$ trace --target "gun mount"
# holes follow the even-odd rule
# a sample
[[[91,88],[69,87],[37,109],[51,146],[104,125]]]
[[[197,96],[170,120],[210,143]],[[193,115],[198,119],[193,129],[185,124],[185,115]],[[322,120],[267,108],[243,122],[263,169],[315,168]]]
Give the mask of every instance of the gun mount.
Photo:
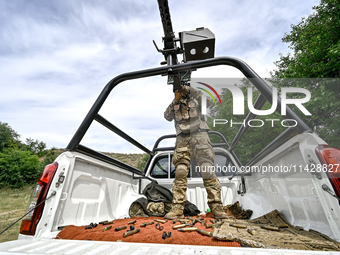
[[[166,64],[169,66],[180,64],[177,55],[179,54],[183,54],[183,62],[184,62],[214,58],[215,44],[215,35],[207,28],[202,27],[191,31],[184,31],[179,33],[179,37],[177,39],[172,27],[169,5],[167,0],[158,0],[160,15],[162,23],[164,35],[163,40],[164,46],[163,51],[159,49],[154,40],[153,42],[158,52],[163,53],[165,60],[160,64]],[[173,84],[173,91],[180,89],[182,84],[186,84],[190,79],[192,69],[182,73],[176,73],[169,67],[168,74],[168,84]],[[177,44],[179,41],[179,47]]]

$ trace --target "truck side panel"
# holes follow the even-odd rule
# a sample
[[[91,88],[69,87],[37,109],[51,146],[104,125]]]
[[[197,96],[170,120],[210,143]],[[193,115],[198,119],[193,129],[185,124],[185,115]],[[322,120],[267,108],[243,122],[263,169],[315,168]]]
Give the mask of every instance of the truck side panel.
[[[276,209],[280,211],[292,225],[303,227],[306,230],[312,229],[327,235],[336,240],[340,240],[340,224],[339,220],[340,210],[338,202],[334,197],[322,190],[321,186],[325,184],[331,187],[329,180],[324,172],[312,172],[313,164],[320,164],[320,163],[314,151],[318,144],[326,144],[320,138],[313,134],[306,133],[295,137],[256,164],[257,171],[246,177],[246,185],[247,191],[242,200],[242,206],[253,210],[253,219]]]
[[[115,220],[113,219],[128,217],[128,210],[133,201],[142,196],[138,194],[138,180],[134,179],[131,172],[78,153],[66,152],[59,156],[57,160],[59,164],[60,168],[56,174],[56,180],[62,170],[65,176],[65,181],[58,188],[54,179],[50,191],[57,190],[57,195],[45,204],[44,214],[38,225],[35,237],[46,237],[55,236],[58,232],[58,227],[70,225],[87,225],[93,222],[98,222],[104,220]]]

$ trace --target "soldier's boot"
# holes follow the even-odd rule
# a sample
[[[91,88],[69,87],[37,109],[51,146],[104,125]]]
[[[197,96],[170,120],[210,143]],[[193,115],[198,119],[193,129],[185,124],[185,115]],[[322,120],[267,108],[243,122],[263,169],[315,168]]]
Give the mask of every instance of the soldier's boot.
[[[183,212],[184,208],[185,207],[181,204],[172,204],[171,210],[163,217],[166,219],[175,219],[180,218],[180,219],[184,218]]]
[[[214,203],[210,205],[209,206],[213,215],[213,218],[218,219],[228,219],[229,217],[227,213],[226,214],[221,203]]]

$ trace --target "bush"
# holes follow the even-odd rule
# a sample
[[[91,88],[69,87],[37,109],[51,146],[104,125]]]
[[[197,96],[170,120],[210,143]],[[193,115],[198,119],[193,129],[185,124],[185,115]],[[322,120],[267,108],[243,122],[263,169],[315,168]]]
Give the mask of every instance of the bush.
[[[138,169],[142,171],[144,171],[145,165],[146,167],[147,160],[148,160],[150,156],[148,154],[144,154],[142,158],[138,163],[137,168]]]
[[[46,166],[46,165],[51,164],[55,161],[55,160],[63,151],[64,150],[53,148],[49,149],[51,150],[45,150],[45,155],[41,161],[39,166],[39,170],[42,172]]]
[[[39,177],[41,173],[41,170],[38,156],[32,154],[28,151],[22,151],[18,149],[6,149],[0,153],[0,188],[5,187],[18,188],[22,187],[26,185],[33,184]]]

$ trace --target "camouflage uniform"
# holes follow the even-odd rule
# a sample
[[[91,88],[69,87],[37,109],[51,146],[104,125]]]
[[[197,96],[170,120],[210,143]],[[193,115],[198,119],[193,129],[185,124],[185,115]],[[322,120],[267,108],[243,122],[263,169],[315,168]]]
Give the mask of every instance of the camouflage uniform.
[[[209,171],[214,164],[215,155],[207,132],[209,128],[200,112],[201,108],[201,92],[184,85],[182,98],[178,101],[174,99],[165,111],[164,116],[166,120],[170,121],[175,120],[176,136],[176,144],[173,158],[173,162],[176,168],[175,179],[173,183],[173,205],[179,205],[182,209],[186,199],[187,181],[187,177],[190,167],[191,156],[196,159],[197,166],[206,171],[200,171],[202,176],[203,180],[208,196],[208,206],[212,209],[216,206],[222,205],[221,200],[221,188],[220,183],[216,176],[214,171]]]

